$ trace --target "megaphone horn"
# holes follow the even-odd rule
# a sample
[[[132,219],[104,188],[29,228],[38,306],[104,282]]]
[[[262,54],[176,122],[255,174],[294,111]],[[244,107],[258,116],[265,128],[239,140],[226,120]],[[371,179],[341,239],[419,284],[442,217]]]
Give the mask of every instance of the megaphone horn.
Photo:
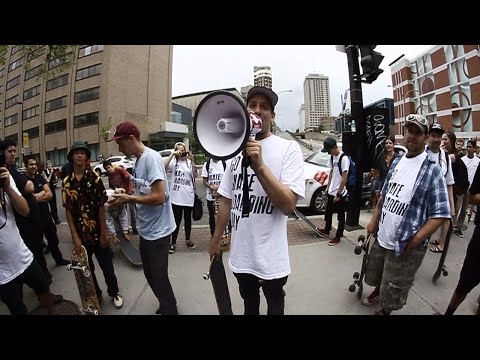
[[[193,121],[193,126],[194,134],[204,152],[209,156],[216,159],[226,160],[234,157],[244,148],[249,135],[259,133],[262,128],[262,119],[255,114],[248,112],[246,107],[241,99],[231,93],[224,91],[214,91],[206,96],[197,107]]]

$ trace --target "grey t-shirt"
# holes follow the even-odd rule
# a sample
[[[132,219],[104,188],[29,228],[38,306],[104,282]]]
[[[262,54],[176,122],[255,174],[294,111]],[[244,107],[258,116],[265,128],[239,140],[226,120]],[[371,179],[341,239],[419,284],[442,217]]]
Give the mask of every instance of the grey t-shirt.
[[[158,180],[164,181],[165,187],[166,199],[164,204],[159,206],[136,204],[136,210],[139,235],[146,240],[155,240],[170,235],[176,228],[170,197],[170,191],[167,182],[166,172],[162,158],[157,152],[146,146],[143,153],[137,160],[134,167],[133,172],[135,191],[135,195],[146,195],[152,192],[151,184]]]

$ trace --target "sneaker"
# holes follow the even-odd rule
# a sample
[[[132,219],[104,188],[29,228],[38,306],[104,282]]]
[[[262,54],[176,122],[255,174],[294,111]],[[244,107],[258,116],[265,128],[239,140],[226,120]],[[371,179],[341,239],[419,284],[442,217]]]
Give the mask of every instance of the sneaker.
[[[464,238],[464,235],[460,228],[461,227],[454,227],[453,232],[455,234],[459,237],[462,238]]]
[[[134,235],[138,235],[138,231],[135,227],[134,229],[133,227],[132,232]]]
[[[329,236],[330,231],[329,231],[325,229],[320,229],[319,232],[327,236]]]
[[[118,309],[120,309],[123,305],[123,299],[121,295],[119,293],[112,298],[113,300],[114,306]]]
[[[367,297],[363,298],[362,303],[363,305],[370,306],[375,305],[379,303],[379,292],[377,289],[373,289],[375,290]]]
[[[334,246],[337,245],[340,241],[340,239],[338,238],[334,238],[332,239],[328,242],[329,247],[330,246]]]
[[[191,250],[195,249],[195,245],[191,240],[187,240],[186,243],[187,247]]]
[[[174,254],[176,249],[176,245],[172,244],[171,246],[170,244],[169,253],[170,254]]]
[[[71,262],[72,261],[62,258],[57,261],[56,260],[56,265],[59,266],[65,266],[70,264]]]

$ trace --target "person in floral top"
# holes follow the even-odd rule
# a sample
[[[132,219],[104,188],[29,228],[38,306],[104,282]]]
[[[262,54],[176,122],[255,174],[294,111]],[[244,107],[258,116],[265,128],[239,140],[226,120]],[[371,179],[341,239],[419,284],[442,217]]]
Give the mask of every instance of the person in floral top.
[[[88,254],[89,263],[99,303],[102,299],[102,292],[97,281],[94,271],[93,254],[95,255],[104,275],[108,294],[113,300],[115,307],[119,308],[123,307],[123,300],[120,294],[113,266],[113,253],[107,235],[104,204],[107,200],[105,188],[100,178],[91,168],[86,166],[86,162],[90,159],[90,152],[84,143],[76,141],[72,146],[67,156],[68,161],[73,165],[69,173],[63,175],[62,188],[63,205],[66,209],[66,217],[72,236],[75,252],[80,253],[82,244],[86,249]]]

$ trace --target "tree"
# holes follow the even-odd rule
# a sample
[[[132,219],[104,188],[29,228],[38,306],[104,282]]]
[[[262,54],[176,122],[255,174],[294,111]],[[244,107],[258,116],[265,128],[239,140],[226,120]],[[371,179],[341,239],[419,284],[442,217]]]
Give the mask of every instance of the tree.
[[[75,63],[79,45],[21,45],[20,54],[21,54],[19,58],[23,57],[24,61],[25,71],[29,69],[31,60],[40,56],[44,56],[44,61],[40,66],[36,75],[38,77],[46,79],[50,79],[55,77],[66,70],[70,69]],[[7,52],[9,49],[9,45],[0,45],[0,65],[4,65],[7,58]]]
[[[102,137],[105,142],[108,142],[109,137],[110,139],[110,134],[112,125],[112,121],[111,123],[112,118],[110,117],[106,125],[101,127],[101,130],[99,135]]]
[[[318,131],[321,133],[323,130],[324,132],[324,127],[321,123],[318,127]]]
[[[189,125],[188,126],[188,132],[187,137],[189,140],[189,146],[192,151],[192,153],[199,153],[201,150],[193,131],[193,125],[191,124]]]

